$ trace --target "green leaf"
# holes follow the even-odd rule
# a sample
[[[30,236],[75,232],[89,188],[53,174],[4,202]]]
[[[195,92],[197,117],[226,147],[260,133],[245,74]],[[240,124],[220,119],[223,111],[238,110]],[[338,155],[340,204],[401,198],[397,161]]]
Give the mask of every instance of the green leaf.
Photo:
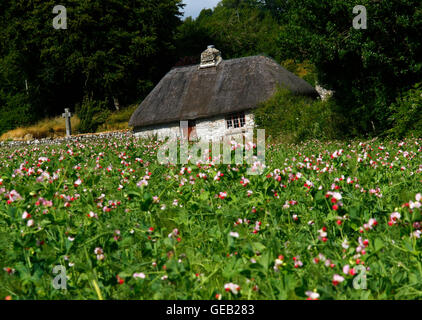
[[[378,251],[384,247],[384,241],[379,238],[376,238],[374,242],[374,245],[375,251]]]

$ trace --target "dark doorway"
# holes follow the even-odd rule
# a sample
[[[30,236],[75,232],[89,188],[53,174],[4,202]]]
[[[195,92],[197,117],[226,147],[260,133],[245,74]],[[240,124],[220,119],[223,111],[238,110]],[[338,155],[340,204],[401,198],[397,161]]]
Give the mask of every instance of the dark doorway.
[[[188,125],[187,127],[183,127],[183,137],[188,139],[188,141],[193,141],[197,139],[196,126],[196,121],[194,120],[188,120]]]
[[[196,129],[196,121],[194,120],[189,120],[188,123],[188,141],[192,141],[196,139],[197,138]]]

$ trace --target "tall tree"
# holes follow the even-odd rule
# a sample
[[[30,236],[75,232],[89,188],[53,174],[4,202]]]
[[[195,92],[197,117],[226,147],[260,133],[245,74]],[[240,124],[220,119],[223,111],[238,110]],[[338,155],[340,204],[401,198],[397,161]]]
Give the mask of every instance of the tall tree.
[[[350,131],[381,133],[386,129],[389,112],[389,106],[401,92],[408,90],[412,85],[422,79],[422,47],[420,35],[422,28],[422,2],[418,0],[387,0],[381,1],[363,0],[358,3],[367,8],[367,29],[354,29],[352,22],[356,15],[352,11],[357,2],[350,0],[295,0],[289,4],[288,23],[283,29],[277,41],[280,59],[291,58],[299,60],[310,59],[317,67],[320,83],[336,91],[337,102],[342,106],[342,112],[350,118]]]
[[[24,114],[33,114],[28,121],[32,121],[38,117],[55,115],[61,112],[64,107],[71,107],[82,100],[86,94],[97,100],[108,100],[112,106],[114,100],[126,104],[141,99],[161,77],[174,62],[174,40],[176,29],[181,23],[181,0],[131,0],[94,0],[90,1],[66,0],[60,3],[67,8],[67,30],[57,30],[53,28],[53,9],[57,2],[52,0],[41,1],[31,0],[3,0],[0,5],[0,115],[13,115],[13,105],[24,105],[27,110]],[[15,115],[14,126],[19,124],[20,115]],[[25,85],[26,80],[28,84],[28,92]]]
[[[179,29],[178,44],[180,57],[187,55],[193,55],[198,58],[200,54],[205,48],[207,44],[214,44],[218,49],[222,51],[223,58],[232,58],[258,54],[266,54],[271,56],[275,55],[277,49],[274,42],[278,35],[280,27],[277,22],[269,12],[259,9],[257,0],[224,0],[213,10],[209,9],[203,10],[196,20],[187,19]]]

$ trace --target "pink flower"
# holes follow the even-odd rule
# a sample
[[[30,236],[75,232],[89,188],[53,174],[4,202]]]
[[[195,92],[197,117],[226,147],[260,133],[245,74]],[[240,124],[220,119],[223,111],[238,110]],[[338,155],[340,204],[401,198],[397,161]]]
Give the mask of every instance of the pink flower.
[[[74,182],[74,186],[75,188],[81,185],[82,183],[81,179],[79,178]]]
[[[333,283],[334,286],[336,286],[340,283],[344,281],[344,277],[341,276],[337,274],[334,274],[332,283]]]
[[[342,270],[344,274],[348,275],[350,270],[350,266],[349,265],[345,265],[343,268],[343,270]]]
[[[140,181],[137,183],[138,188],[139,187],[146,186],[148,185],[148,181],[144,179]]]
[[[142,273],[135,273],[133,274],[133,278],[136,278],[134,279],[138,278],[145,279],[145,277],[146,277],[144,273],[140,272]]]
[[[17,200],[21,200],[22,198],[20,194],[15,190],[12,190],[10,193],[6,194],[6,197],[8,197],[10,202],[13,202]]]

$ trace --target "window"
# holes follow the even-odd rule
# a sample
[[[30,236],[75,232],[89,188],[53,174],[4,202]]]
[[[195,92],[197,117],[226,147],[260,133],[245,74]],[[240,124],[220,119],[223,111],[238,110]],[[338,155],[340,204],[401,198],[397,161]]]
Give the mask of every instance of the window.
[[[244,127],[246,122],[245,119],[245,115],[243,111],[242,113],[238,113],[226,116],[226,120],[227,126],[228,129],[233,128],[239,128]]]

